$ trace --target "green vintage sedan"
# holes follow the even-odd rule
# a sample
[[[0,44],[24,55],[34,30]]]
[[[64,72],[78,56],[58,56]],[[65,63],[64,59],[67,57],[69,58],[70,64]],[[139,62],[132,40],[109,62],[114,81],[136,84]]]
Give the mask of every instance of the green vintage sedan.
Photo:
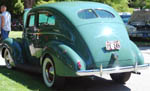
[[[144,64],[144,60],[142,54],[134,43],[130,40],[126,30],[125,26],[117,12],[109,6],[104,4],[93,2],[61,2],[55,3],[42,5],[28,10],[24,13],[24,30],[22,38],[15,39],[9,38],[3,41],[2,56],[5,60],[7,69],[10,69],[15,67],[31,71],[41,72],[46,86],[51,87],[62,87],[66,77],[74,77],[93,76],[97,75],[110,74],[111,78],[116,82],[123,83],[127,81],[130,77],[131,73],[139,73],[138,70],[146,68],[150,65],[148,64]]]

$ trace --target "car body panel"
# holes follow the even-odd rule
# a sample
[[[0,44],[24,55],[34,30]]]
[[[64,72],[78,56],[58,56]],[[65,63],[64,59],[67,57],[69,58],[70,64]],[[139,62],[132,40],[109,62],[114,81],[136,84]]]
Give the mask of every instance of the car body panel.
[[[7,39],[3,41],[3,45],[4,44],[2,49],[2,53],[4,52],[5,48],[8,48],[9,49],[11,53],[10,52],[11,56],[12,54],[13,60],[15,60],[15,64],[23,64],[24,60],[22,53],[22,49],[19,43],[20,42],[14,39],[8,38]],[[2,54],[2,58],[4,55]],[[19,38],[18,40],[20,40]]]
[[[138,48],[130,40],[127,33],[125,26],[120,17],[115,10],[110,7],[110,6],[98,3],[90,2],[59,2],[61,3],[56,3],[43,5],[39,6],[27,11],[24,15],[24,27],[23,38],[15,41],[10,41],[4,42],[4,45],[7,44],[13,49],[12,52],[16,50],[16,54],[22,57],[23,61],[26,65],[30,65],[34,68],[35,67],[42,69],[43,59],[48,55],[54,63],[56,72],[56,75],[68,77],[73,76],[80,76],[75,72],[82,71],[98,69],[103,66],[103,68],[112,68],[117,66],[120,67],[133,66],[136,64],[140,65],[144,65],[143,57]],[[85,9],[90,9],[95,12],[95,9],[105,10],[109,12],[115,16],[112,18],[101,18],[95,13],[97,17],[92,19],[82,19],[78,16],[78,12]],[[106,41],[120,41],[120,49],[114,50],[109,50],[111,51],[106,50]],[[44,15],[47,19],[46,24],[40,21],[44,21]],[[49,18],[52,18],[52,22],[48,22]],[[17,46],[12,45],[17,43]],[[12,38],[7,40],[13,40]],[[18,64],[20,63],[16,61]],[[15,57],[14,55],[11,56]]]

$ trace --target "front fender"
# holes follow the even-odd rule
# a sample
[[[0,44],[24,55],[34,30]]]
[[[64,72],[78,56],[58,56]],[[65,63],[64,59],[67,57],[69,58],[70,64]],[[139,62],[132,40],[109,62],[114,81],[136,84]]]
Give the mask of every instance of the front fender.
[[[42,60],[44,58],[44,54],[45,55],[49,54],[54,62],[56,71],[56,74],[60,76],[76,76],[76,73],[75,72],[79,70],[85,70],[86,68],[85,64],[81,57],[70,47],[64,44],[58,43],[49,43],[47,47],[45,47],[43,51],[44,51],[43,54],[43,58],[41,59],[41,63],[42,65]],[[78,64],[78,63],[80,63],[80,69]]]
[[[131,50],[135,58],[139,65],[143,65],[144,63],[144,58],[141,52],[135,44],[131,41],[130,40],[131,48],[133,50]]]
[[[23,62],[22,50],[21,46],[17,41],[17,40],[10,38],[8,38],[4,40],[2,44],[2,57],[4,57],[4,51],[7,47],[9,49],[12,57],[16,65],[17,64],[21,62]]]

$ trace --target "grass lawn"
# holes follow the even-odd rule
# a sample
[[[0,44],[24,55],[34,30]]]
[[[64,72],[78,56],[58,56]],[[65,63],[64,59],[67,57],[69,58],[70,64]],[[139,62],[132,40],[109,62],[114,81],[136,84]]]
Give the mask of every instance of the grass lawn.
[[[11,31],[9,35],[10,38],[22,38],[22,31]]]
[[[46,87],[43,81],[41,74],[33,74],[26,72],[22,71],[24,72],[17,70],[9,70],[4,67],[0,67],[0,91],[55,91],[51,89]],[[22,36],[22,31],[11,31],[9,35],[10,38],[21,38]]]
[[[28,72],[23,72],[25,71],[15,69],[11,70],[9,70],[4,67],[0,67],[0,91],[55,91],[51,89],[46,87],[43,81],[42,76],[41,74],[33,74],[32,72],[32,74]]]

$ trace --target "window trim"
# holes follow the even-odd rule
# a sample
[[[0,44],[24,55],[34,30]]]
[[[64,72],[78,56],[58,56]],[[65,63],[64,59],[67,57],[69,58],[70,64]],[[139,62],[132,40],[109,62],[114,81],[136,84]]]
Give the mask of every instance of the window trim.
[[[36,13],[29,13],[27,17],[27,21],[26,25],[27,29],[29,26],[30,16],[33,15],[35,16],[34,25],[35,26],[37,25],[35,24],[36,18]]]
[[[87,9],[83,9],[79,10],[77,14],[80,19],[88,20],[84,18],[79,17],[79,13],[85,10],[92,10],[93,12],[96,16],[95,18],[88,18],[88,19],[92,19],[101,18],[106,19],[102,17],[101,17],[97,14],[95,10],[100,10],[110,13],[113,17],[111,19],[116,17],[113,13],[107,10],[101,8],[97,8],[91,9],[93,8],[89,8]]]
[[[96,18],[100,17],[96,14],[96,12],[91,8],[87,9],[83,9],[79,10],[77,14],[80,19],[84,19],[87,20],[87,19],[79,17],[79,13],[85,10],[93,10],[91,11],[95,14]],[[94,18],[87,18],[90,19],[96,19]]]
[[[44,10],[45,11],[41,10],[37,12],[37,27],[39,27],[39,15],[42,14],[46,14],[47,13],[54,16],[54,14],[52,12]],[[54,24],[53,26],[55,26]],[[55,18],[55,20],[56,20],[56,19]]]
[[[97,15],[98,17],[102,18],[104,17],[101,17],[97,14],[95,10],[99,10],[104,11],[112,15],[113,17],[110,18],[115,18],[115,15],[111,12],[110,12],[107,10],[99,8],[95,9],[94,10],[94,11]],[[108,17],[107,16],[107,18],[108,18]]]

